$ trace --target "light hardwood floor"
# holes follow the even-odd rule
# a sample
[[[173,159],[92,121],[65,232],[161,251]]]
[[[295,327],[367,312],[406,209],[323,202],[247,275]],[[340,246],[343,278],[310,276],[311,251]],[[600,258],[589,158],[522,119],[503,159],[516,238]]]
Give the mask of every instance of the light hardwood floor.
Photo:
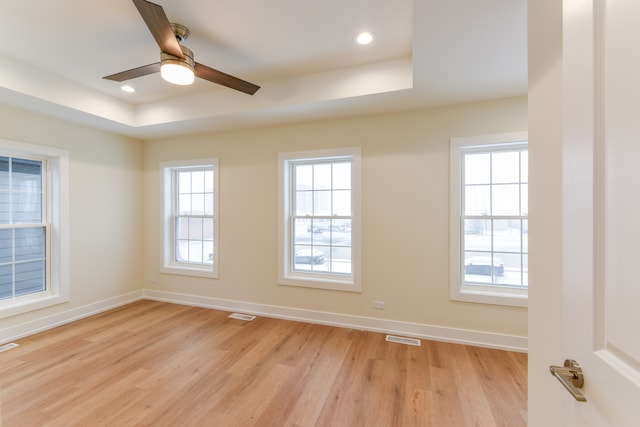
[[[420,347],[386,342],[383,334],[259,317],[250,322],[228,318],[229,312],[144,300],[19,340],[20,347],[0,353],[0,418],[2,427],[27,426],[262,426],[398,427],[411,426],[526,426],[527,355],[523,354],[423,340]]]

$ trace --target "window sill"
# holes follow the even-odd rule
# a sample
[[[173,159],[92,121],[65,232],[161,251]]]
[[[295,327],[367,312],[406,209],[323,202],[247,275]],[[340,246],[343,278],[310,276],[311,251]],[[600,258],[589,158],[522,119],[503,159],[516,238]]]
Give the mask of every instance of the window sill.
[[[160,273],[180,275],[218,279],[218,273],[210,268],[197,268],[184,266],[171,266],[169,267],[165,266],[160,269]]]
[[[0,319],[6,318],[63,303],[68,302],[69,298],[58,294],[40,293],[7,300],[0,304]]]
[[[455,301],[470,302],[497,305],[520,307],[528,307],[528,296],[526,290],[510,289],[503,289],[497,288],[494,290],[483,289],[481,290],[475,289],[471,286],[466,285],[459,289],[452,290],[451,296],[451,300]]]
[[[293,276],[280,277],[279,283],[280,285],[313,288],[342,291],[353,292],[361,292],[361,286],[350,280],[332,280],[324,277],[320,278]]]

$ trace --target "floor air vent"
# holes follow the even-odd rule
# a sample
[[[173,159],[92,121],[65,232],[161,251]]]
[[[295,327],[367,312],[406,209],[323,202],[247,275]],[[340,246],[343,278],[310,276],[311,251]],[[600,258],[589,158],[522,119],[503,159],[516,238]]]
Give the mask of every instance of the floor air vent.
[[[227,317],[246,321],[251,321],[255,319],[257,317],[256,316],[238,313],[233,313]]]
[[[19,344],[13,343],[10,343],[0,346],[0,352],[2,352],[15,348],[19,346]]]
[[[412,338],[402,337],[390,335],[386,335],[386,341],[391,342],[410,345],[416,346],[420,346],[421,345],[421,341],[417,339]]]

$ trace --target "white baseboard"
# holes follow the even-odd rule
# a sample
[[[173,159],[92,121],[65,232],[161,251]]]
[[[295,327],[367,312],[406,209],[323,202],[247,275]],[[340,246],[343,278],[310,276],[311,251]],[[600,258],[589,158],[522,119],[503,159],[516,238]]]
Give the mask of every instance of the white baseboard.
[[[146,299],[228,311],[234,311],[261,316],[363,330],[430,340],[440,341],[520,352],[527,352],[527,337],[485,332],[383,319],[285,307],[170,292],[145,289],[37,319],[0,329],[0,343],[5,343],[90,316],[123,305],[142,299]]]
[[[146,299],[161,301],[228,311],[237,311],[248,314],[348,328],[440,341],[520,352],[527,352],[528,341],[527,337],[502,334],[398,321],[309,310],[253,303],[155,290],[145,289],[142,296]]]
[[[143,291],[137,291],[111,298],[51,315],[10,326],[0,330],[0,343],[4,343],[19,339],[40,332],[50,329],[87,317],[139,300],[143,298]]]

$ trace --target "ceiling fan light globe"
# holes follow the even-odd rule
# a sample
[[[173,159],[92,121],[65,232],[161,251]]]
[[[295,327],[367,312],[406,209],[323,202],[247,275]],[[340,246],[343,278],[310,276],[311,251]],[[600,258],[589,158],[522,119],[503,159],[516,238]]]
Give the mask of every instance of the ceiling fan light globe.
[[[191,85],[194,81],[194,71],[195,63],[192,51],[184,45],[179,45],[185,58],[181,58],[165,52],[161,52],[161,75],[163,79],[173,84],[182,85]]]
[[[161,75],[164,80],[170,83],[178,85],[188,85],[193,84],[194,80],[194,74],[193,70],[184,64],[176,63],[163,63],[161,67]]]

